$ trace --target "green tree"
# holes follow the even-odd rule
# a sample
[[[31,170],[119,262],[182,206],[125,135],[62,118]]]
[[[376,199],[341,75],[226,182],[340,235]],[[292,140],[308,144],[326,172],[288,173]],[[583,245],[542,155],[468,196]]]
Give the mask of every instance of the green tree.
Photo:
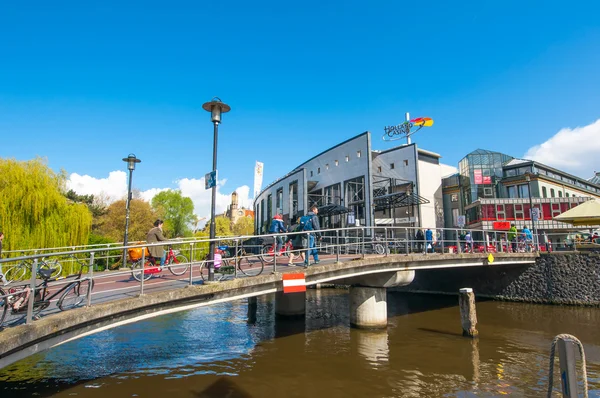
[[[242,235],[246,236],[247,235],[254,235],[254,220],[250,217],[242,217],[237,220],[237,222],[233,225],[232,230],[233,234],[238,236]]]
[[[43,248],[82,245],[87,243],[92,223],[92,215],[85,204],[71,202],[65,197],[66,179],[66,172],[54,173],[41,158],[28,161],[19,161],[12,159],[0,159],[0,229],[6,234],[2,249],[9,250],[32,248]]]
[[[130,203],[130,218],[128,230],[128,242],[141,241],[145,241],[147,232],[152,228],[153,223],[158,217],[148,202],[138,199],[132,199]],[[106,213],[98,218],[97,234],[116,242],[123,242],[126,216],[126,200],[122,199],[113,203],[106,209]]]
[[[228,236],[234,236],[231,228],[231,222],[229,218],[225,216],[217,216],[215,219],[215,236],[219,237]],[[205,226],[201,233],[207,234],[208,235],[210,231],[210,220]],[[203,234],[199,236],[204,236]],[[195,235],[198,236],[198,234]]]
[[[191,236],[192,232],[189,225],[195,221],[195,216],[193,212],[194,208],[192,200],[188,197],[183,197],[180,190],[169,190],[161,192],[154,196],[151,203],[153,208],[157,213],[165,222],[165,230],[169,232],[172,237]]]

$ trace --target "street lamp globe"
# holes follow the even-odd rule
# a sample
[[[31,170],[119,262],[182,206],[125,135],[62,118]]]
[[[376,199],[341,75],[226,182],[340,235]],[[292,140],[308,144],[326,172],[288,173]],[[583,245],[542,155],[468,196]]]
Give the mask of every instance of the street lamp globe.
[[[230,111],[230,106],[222,102],[219,97],[213,97],[212,101],[204,103],[202,106],[203,109],[211,113],[211,119],[213,123],[221,123],[221,114],[226,113]]]
[[[135,164],[141,162],[141,160],[136,158],[136,155],[131,153],[132,154],[129,154],[127,158],[124,158],[122,159],[123,161],[128,163],[128,170],[132,171],[135,170]]]

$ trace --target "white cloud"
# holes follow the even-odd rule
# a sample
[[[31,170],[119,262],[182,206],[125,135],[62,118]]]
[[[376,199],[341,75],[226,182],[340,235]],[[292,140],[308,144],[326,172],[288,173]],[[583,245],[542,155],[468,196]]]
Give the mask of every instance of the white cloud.
[[[122,171],[114,171],[109,173],[109,178],[97,178],[86,175],[82,176],[75,173],[71,174],[67,182],[68,189],[72,189],[79,194],[90,194],[105,197],[109,203],[126,197],[127,188],[126,173]],[[177,187],[174,189],[180,189],[183,196],[190,197],[194,205],[194,211],[200,218],[205,217],[210,220],[211,190],[205,190],[205,182],[204,178],[198,179],[191,179],[185,178],[180,180],[176,181]],[[216,214],[224,213],[231,202],[231,193],[235,190],[238,194],[238,202],[240,207],[250,208],[252,204],[252,200],[249,196],[250,189],[249,186],[244,185],[226,194],[220,193],[226,190],[224,189],[228,179],[223,179],[217,181],[217,192],[215,206]],[[150,202],[155,195],[162,191],[168,190],[172,188],[153,188],[140,192],[141,199]],[[199,224],[201,227],[205,221]]]
[[[594,171],[599,169],[598,155],[600,152],[600,118],[593,123],[582,127],[577,127],[573,129],[568,128],[564,128],[542,144],[533,147],[528,150],[524,156],[527,159],[532,159],[583,178],[591,177]]]
[[[81,195],[87,195],[92,194],[96,196],[100,196],[105,198],[110,202],[126,197],[127,191],[127,174],[123,171],[113,171],[109,173],[108,178],[102,178],[98,179],[87,175],[80,175],[76,173],[71,174],[67,182],[67,188],[72,190]]]

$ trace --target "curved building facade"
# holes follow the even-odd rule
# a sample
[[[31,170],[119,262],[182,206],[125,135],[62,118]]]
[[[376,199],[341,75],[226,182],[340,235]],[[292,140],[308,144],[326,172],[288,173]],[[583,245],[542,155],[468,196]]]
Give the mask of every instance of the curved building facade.
[[[258,194],[254,201],[255,227],[257,233],[267,233],[272,216],[279,213],[283,215],[285,224],[293,224],[296,218],[305,214],[313,204],[319,206],[319,216],[322,229],[356,226],[370,226],[374,229],[386,226],[402,226],[432,228],[443,227],[442,177],[456,172],[456,168],[439,163],[440,155],[417,148],[417,144],[403,145],[383,151],[371,150],[371,133],[365,132],[324,151],[311,158],[269,185]]]

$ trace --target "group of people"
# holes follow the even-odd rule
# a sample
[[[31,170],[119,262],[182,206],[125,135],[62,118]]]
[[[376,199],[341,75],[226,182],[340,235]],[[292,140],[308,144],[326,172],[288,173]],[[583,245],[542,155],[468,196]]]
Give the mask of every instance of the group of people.
[[[417,243],[417,252],[432,253],[434,252],[433,231],[428,227],[424,233],[422,229],[417,229],[415,236]]]
[[[287,242],[291,241],[293,250],[299,250],[298,255],[303,261],[304,268],[310,266],[309,257],[313,255],[313,264],[319,264],[318,250],[316,248],[317,240],[321,240],[320,226],[318,218],[318,210],[317,206],[312,206],[306,216],[298,217],[295,224],[288,228],[283,222],[283,217],[279,214],[275,215],[270,225],[269,233],[273,234],[297,232],[297,234],[287,236]],[[274,247],[275,245],[274,255],[278,255],[281,251],[284,242],[282,236],[276,236],[274,240]],[[294,266],[294,260],[295,256],[293,251],[290,251],[288,265]],[[307,249],[305,255],[303,255],[303,249]],[[308,231],[307,233],[299,233]]]
[[[519,235],[519,233],[515,225],[516,224],[512,224],[507,234],[507,238],[511,244],[511,248],[513,252],[518,252],[518,242],[520,241],[525,244],[525,250],[530,251],[533,246],[533,236],[532,231],[528,229],[527,225],[524,226]]]

